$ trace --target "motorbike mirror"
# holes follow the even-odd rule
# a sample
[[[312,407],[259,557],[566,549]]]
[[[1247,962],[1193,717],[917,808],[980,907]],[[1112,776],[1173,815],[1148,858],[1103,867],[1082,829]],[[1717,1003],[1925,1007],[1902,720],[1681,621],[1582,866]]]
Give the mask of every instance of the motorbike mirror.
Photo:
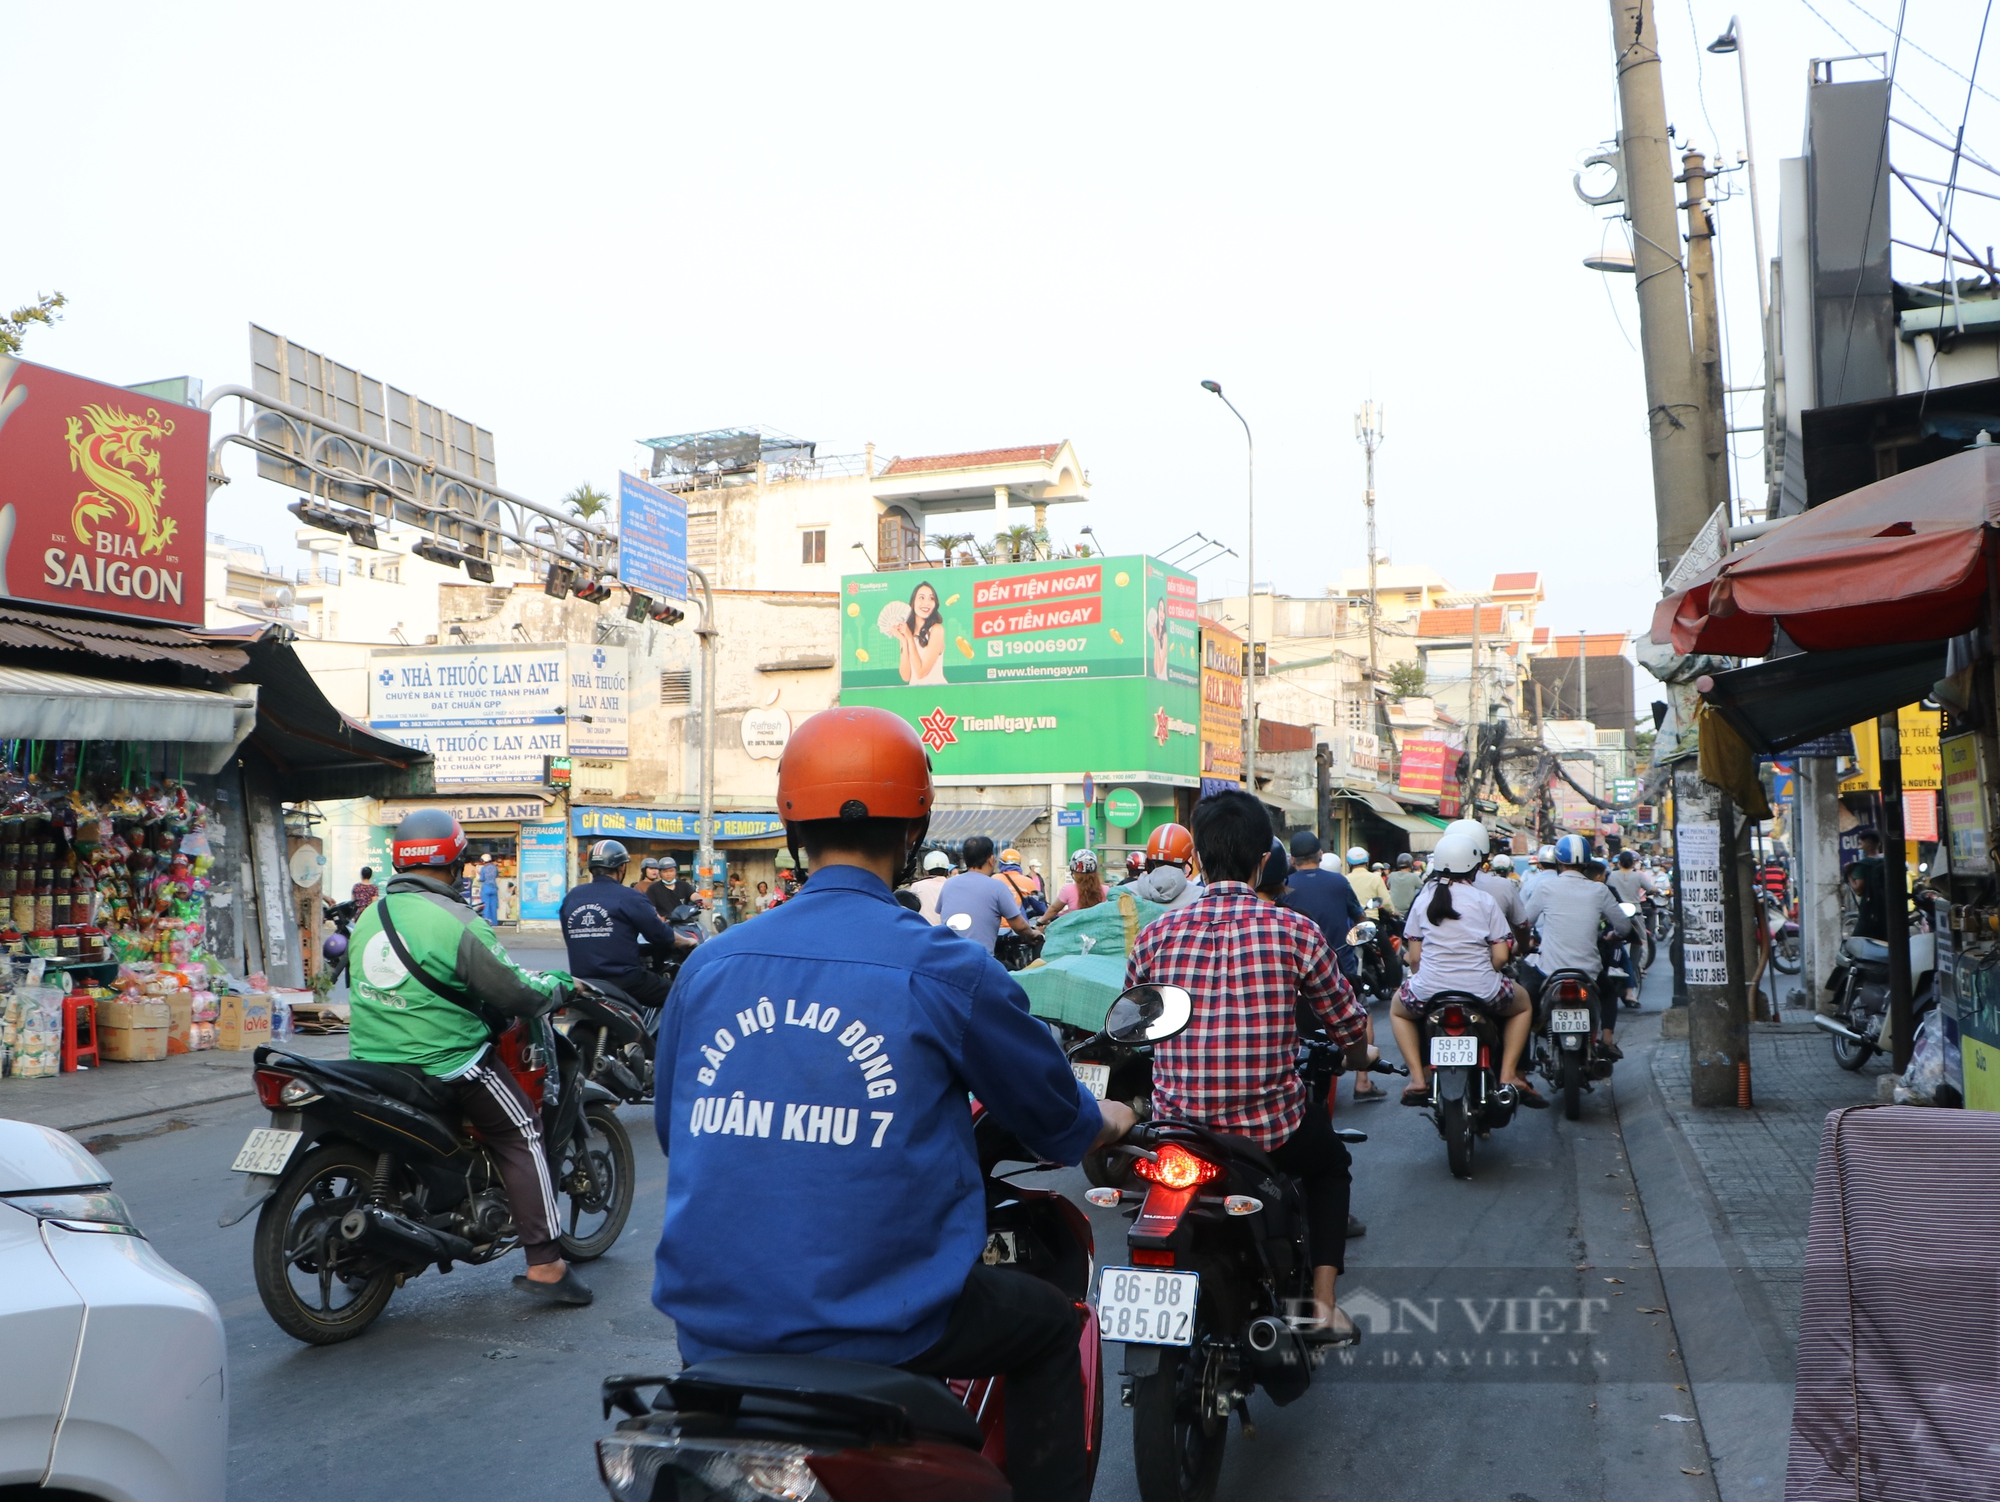
[[[1636,916],[1638,909],[1636,904],[1630,903],[1622,903],[1618,905],[1625,916],[1630,917]]]
[[[1192,997],[1186,989],[1170,986],[1140,985],[1128,989],[1112,1005],[1107,1014],[1103,1031],[1113,1041],[1123,1044],[1153,1043],[1175,1036],[1188,1026],[1192,1017]]]
[[[1353,926],[1347,934],[1347,943],[1355,946],[1364,945],[1373,941],[1377,932],[1377,925],[1372,922],[1364,921]]]
[[[946,926],[962,936],[968,934],[972,925],[972,916],[968,913],[959,913],[948,916],[945,921]]]

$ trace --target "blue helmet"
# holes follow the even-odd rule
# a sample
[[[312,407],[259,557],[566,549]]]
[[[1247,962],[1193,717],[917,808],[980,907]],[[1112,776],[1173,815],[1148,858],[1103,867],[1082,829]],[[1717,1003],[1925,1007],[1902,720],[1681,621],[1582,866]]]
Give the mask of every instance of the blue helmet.
[[[1559,865],[1581,867],[1591,859],[1589,843],[1582,835],[1570,834],[1564,836],[1557,841],[1554,848],[1555,860]]]

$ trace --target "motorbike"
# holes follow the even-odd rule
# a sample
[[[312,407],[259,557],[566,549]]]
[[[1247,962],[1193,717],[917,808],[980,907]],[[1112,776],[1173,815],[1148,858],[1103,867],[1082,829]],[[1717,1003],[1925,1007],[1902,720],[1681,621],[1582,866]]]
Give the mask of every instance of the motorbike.
[[[596,1446],[600,1479],[615,1502],[650,1502],[659,1497],[825,1497],[831,1502],[873,1502],[881,1498],[948,1497],[958,1502],[1007,1502],[1003,1377],[955,1379],[945,1383],[892,1368],[807,1355],[744,1355],[698,1363],[673,1376],[607,1377],[602,1388],[605,1415],[626,1415]],[[1049,1169],[974,1101],[973,1130],[987,1201],[986,1263],[1018,1268],[1061,1287],[1079,1309],[1084,1431],[1092,1480],[1102,1451],[1103,1400],[1100,1320],[1090,1300],[1095,1247],[1088,1216],[1057,1191],[1011,1183],[1017,1174]],[[1187,992],[1151,986],[1129,990],[1112,1005],[1104,1029],[1068,1050],[1073,1058],[1108,1042],[1136,1047],[1177,1033],[1192,1016]]]
[[[1038,930],[1024,935],[1007,928],[996,938],[995,957],[1009,972],[1025,970],[1039,958],[1045,941],[1045,935]]]
[[[1802,967],[1803,956],[1802,935],[1799,923],[1776,897],[1766,894],[1763,904],[1764,918],[1770,939],[1772,965],[1782,974],[1798,974]]]
[[[478,1265],[494,1261],[519,1244],[498,1163],[461,1118],[446,1086],[398,1066],[349,1060],[310,1059],[268,1046],[255,1050],[253,1076],[260,1102],[272,1112],[270,1127],[253,1130],[231,1168],[247,1175],[242,1198],[218,1223],[229,1227],[259,1209],[252,1262],[260,1300],[278,1327],[301,1342],[325,1346],[362,1335],[403,1283],[434,1265],[447,1274],[455,1262]],[[577,1047],[552,1029],[514,1021],[497,1037],[496,1054],[539,1113],[549,1171],[567,1229],[559,1225],[558,1244],[565,1259],[587,1262],[610,1250],[626,1223],[634,1193],[634,1154],[613,1093],[583,1075]]]
[[[1674,922],[1672,896],[1667,884],[1656,877],[1657,891],[1646,899],[1643,905],[1644,920],[1650,944],[1649,955],[1658,948],[1670,945],[1676,931]]]
[[[1422,1021],[1421,1036],[1430,1071],[1430,1094],[1425,1106],[1445,1143],[1449,1167],[1455,1178],[1472,1177],[1476,1139],[1510,1123],[1518,1104],[1513,1088],[1501,1083],[1502,1025],[1484,1010],[1481,1001],[1468,993],[1441,991]]]
[[[1253,1435],[1248,1399],[1258,1387],[1280,1408],[1302,1397],[1331,1347],[1309,1343],[1297,1328],[1298,1311],[1310,1308],[1312,1281],[1303,1190],[1248,1139],[1183,1121],[1155,1117],[1106,1150],[1112,1179],[1085,1196],[1101,1208],[1121,1207],[1132,1220],[1126,1237],[1131,1266],[1106,1266],[1099,1275],[1097,1313],[1105,1338],[1125,1342],[1120,1401],[1131,1410],[1136,1479],[1141,1502],[1191,1502],[1212,1496],[1225,1451],[1230,1413]],[[1338,1047],[1323,1038],[1301,1038],[1297,1063],[1313,1110],[1322,1110],[1344,1062]],[[1367,1140],[1364,1132],[1338,1129],[1335,1135],[1350,1144]],[[1159,1037],[1186,1026],[1185,1018],[1166,1017]],[[1398,1073],[1394,1065],[1377,1061],[1374,1072]]]
[[[1355,948],[1360,960],[1359,990],[1381,1002],[1391,999],[1404,978],[1405,968],[1401,955],[1401,925],[1393,916],[1381,911],[1378,905],[1371,903],[1366,917],[1350,929],[1346,940]]]
[[[579,1052],[581,1075],[611,1092],[622,1104],[649,1105],[653,1100],[659,1009],[646,1008],[617,986],[602,980],[578,980],[556,1026]]]
[[[1811,1021],[1830,1034],[1835,1060],[1843,1070],[1859,1071],[1874,1054],[1891,1052],[1891,1045],[1883,1037],[1889,1014],[1889,965],[1887,944],[1882,941],[1850,935],[1843,940],[1826,988],[1832,994],[1833,1015],[1816,1013]],[[1915,932],[1909,936],[1912,1029],[1937,1002],[1935,932]],[[1929,893],[1917,893],[1916,902],[1928,913],[1932,902]]]
[[[681,903],[665,915],[663,920],[676,938],[688,942],[666,951],[657,950],[642,934],[636,939],[641,961],[646,968],[667,978],[670,984],[689,955],[708,935],[702,924],[702,911],[691,903]]]
[[[1594,978],[1580,970],[1566,969],[1553,972],[1543,981],[1537,1026],[1531,1045],[1536,1068],[1560,1097],[1566,1120],[1579,1119],[1582,1093],[1593,1089],[1593,1081],[1610,1077],[1613,1062],[1603,1054],[1599,1040],[1599,993]]]
[[[357,904],[351,898],[338,904],[323,902],[324,921],[332,925],[333,930],[322,939],[322,954],[332,978],[332,984],[338,985],[348,972],[350,955],[351,927],[359,912]]]

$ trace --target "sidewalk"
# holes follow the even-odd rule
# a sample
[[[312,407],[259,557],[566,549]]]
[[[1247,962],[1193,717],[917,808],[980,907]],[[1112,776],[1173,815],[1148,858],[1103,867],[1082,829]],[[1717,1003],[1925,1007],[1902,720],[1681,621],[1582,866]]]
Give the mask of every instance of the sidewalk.
[[[1690,1105],[1688,1044],[1659,1038],[1659,1013],[1651,1012],[1620,1030],[1630,1061],[1620,1073],[1619,1117],[1633,1174],[1645,1210],[1677,1337],[1723,1502],[1774,1502],[1784,1494],[1805,1246],[1820,1135],[1827,1112],[1874,1101],[1879,1067],[1850,1074],[1836,1067],[1825,1033],[1802,1021],[1753,1025],[1750,1050],[1754,1108],[1697,1110]],[[1663,964],[1648,977],[1647,1002],[1663,1000],[1671,979]]]
[[[147,1063],[107,1062],[98,1067],[43,1079],[0,1079],[0,1118],[27,1121],[70,1132],[147,1115],[254,1095],[254,1051],[208,1050]],[[347,1034],[287,1037],[280,1046],[307,1057],[347,1058]]]
[[[141,1064],[106,1062],[99,1069],[35,1080],[0,1079],[0,1118],[28,1121],[68,1131],[255,1094],[251,1073],[255,1053],[212,1050]],[[503,944],[520,965],[530,969],[563,968],[566,957],[561,934],[535,931],[527,933],[503,932]],[[348,1036],[340,1035],[295,1035],[283,1041],[284,1048],[306,1057],[348,1058]],[[344,982],[332,995],[335,1001],[347,1000]]]

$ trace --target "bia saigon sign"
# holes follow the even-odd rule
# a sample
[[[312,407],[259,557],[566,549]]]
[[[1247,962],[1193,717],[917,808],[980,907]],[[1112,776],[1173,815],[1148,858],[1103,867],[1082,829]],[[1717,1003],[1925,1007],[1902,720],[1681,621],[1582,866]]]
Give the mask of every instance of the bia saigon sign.
[[[0,356],[0,597],[197,627],[203,620],[208,412]]]

